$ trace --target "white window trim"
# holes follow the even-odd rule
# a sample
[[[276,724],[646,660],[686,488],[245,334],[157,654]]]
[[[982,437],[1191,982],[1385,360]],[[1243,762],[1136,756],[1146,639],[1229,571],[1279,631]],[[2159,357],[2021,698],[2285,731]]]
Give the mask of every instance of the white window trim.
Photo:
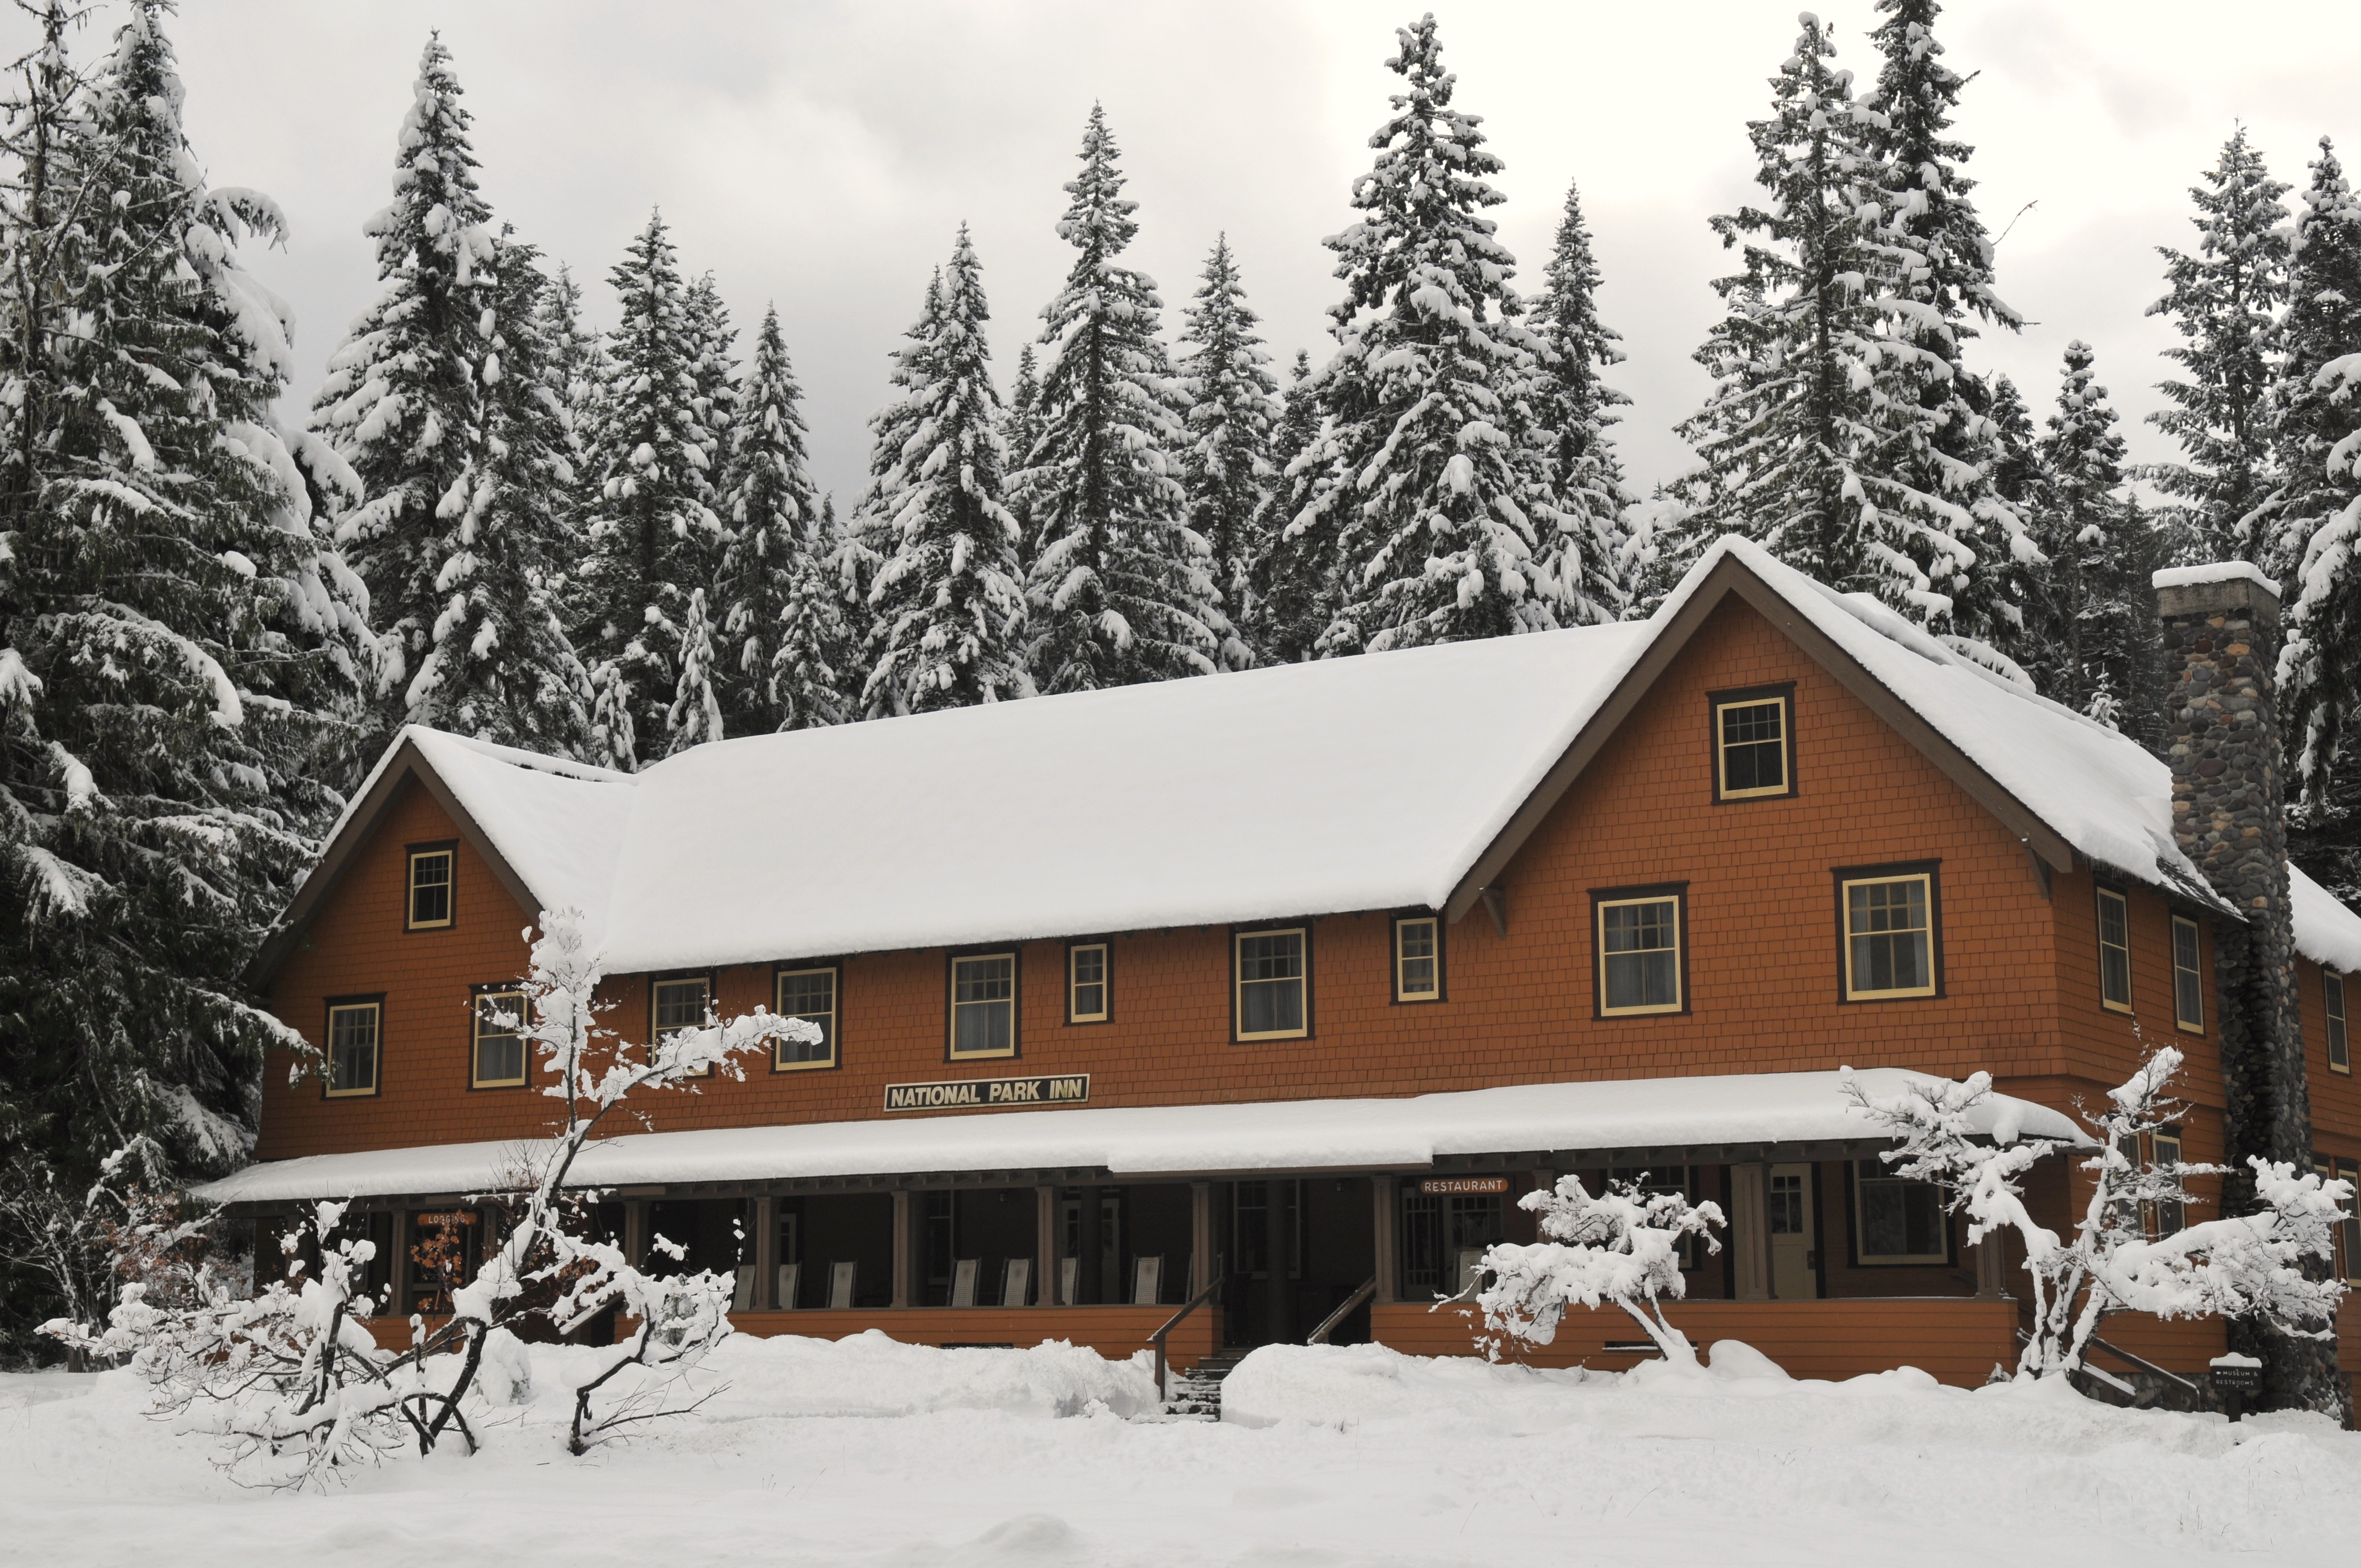
[[[1309,927],[1288,927],[1233,932],[1233,997],[1235,1038],[1240,1042],[1302,1038],[1310,1037],[1311,1013]],[[1294,1029],[1250,1032],[1245,1029],[1244,994],[1247,981],[1244,973],[1243,943],[1248,939],[1294,935],[1299,940],[1300,973],[1293,979],[1300,991],[1301,1025]],[[1277,984],[1280,981],[1256,981],[1259,984]]]
[[[2131,913],[2128,896],[2120,890],[2101,886],[2096,889],[2094,906],[2094,936],[2098,957],[2098,974],[2102,1006],[2109,1011],[2129,1014],[2135,1011],[2131,938]],[[2125,996],[2120,1002],[2107,995],[2107,956],[2112,947],[2123,956]],[[2123,941],[2119,948],[2109,943],[2105,934],[2105,914],[2110,899],[2122,910]]]
[[[1016,1057],[1020,1043],[1018,1008],[1020,1000],[1017,981],[1018,954],[1013,949],[996,952],[952,954],[947,979],[947,1059],[958,1060],[1003,1059]],[[1001,1048],[962,1051],[958,1047],[960,1002],[957,997],[960,964],[1005,959],[1009,966],[1010,996],[1005,1002],[1009,1010],[1009,1046]],[[971,1003],[968,1006],[1001,1005],[997,1003]]]
[[[1066,971],[1068,1012],[1067,1022],[1071,1025],[1104,1023],[1111,1019],[1112,1004],[1111,944],[1104,942],[1072,943],[1067,949]],[[1100,1007],[1096,1013],[1083,1013],[1079,1010],[1076,999],[1082,982],[1077,976],[1076,960],[1082,953],[1093,951],[1100,954],[1100,978],[1094,982],[1100,989]]]
[[[328,1010],[326,1049],[325,1053],[328,1073],[323,1091],[325,1098],[357,1098],[376,1096],[381,1088],[383,1070],[383,1003],[374,1001],[331,1004]],[[342,1089],[335,1088],[334,1078],[335,1057],[335,1022],[339,1014],[365,1012],[372,1015],[371,1042],[371,1082],[368,1088]]]
[[[1596,984],[1598,1014],[1602,1017],[1642,1016],[1681,1013],[1686,1005],[1685,962],[1685,899],[1679,893],[1661,893],[1618,898],[1602,898],[1594,901],[1594,942],[1598,961]],[[1609,909],[1667,904],[1673,905],[1672,948],[1647,951],[1670,951],[1673,960],[1675,1000],[1670,1003],[1616,1007],[1608,1004],[1608,963],[1609,957],[1605,941],[1606,913]]]
[[[1718,800],[1733,801],[1784,795],[1793,793],[1792,701],[1785,693],[1766,696],[1737,697],[1714,703],[1712,718],[1715,780]],[[1727,752],[1723,718],[1730,710],[1775,705],[1779,711],[1783,782],[1775,786],[1733,790],[1728,786]]]
[[[830,1007],[827,1011],[827,1056],[819,1060],[790,1061],[782,1059],[783,1044],[774,1044],[772,1065],[774,1071],[785,1072],[831,1069],[838,1065],[840,1052],[841,1006],[842,981],[840,965],[805,965],[791,969],[781,969],[774,973],[773,1006],[780,1016],[810,1017],[809,1012],[789,1013],[785,1004],[785,981],[792,978],[820,973],[829,974]]]
[[[474,1089],[516,1088],[527,1084],[531,1075],[531,1044],[522,1037],[526,1009],[522,992],[512,990],[492,990],[475,992],[471,1008],[470,1087]],[[511,1079],[487,1079],[481,1076],[481,1047],[484,1038],[484,1006],[496,999],[513,1003],[512,1010],[520,1024],[513,1036],[520,1044],[520,1076]]]
[[[1441,1001],[1443,994],[1443,952],[1440,917],[1413,916],[1399,917],[1393,922],[1394,1000],[1398,1003],[1410,1003]],[[1412,992],[1406,989],[1404,975],[1408,959],[1403,951],[1403,934],[1410,927],[1428,927],[1432,933],[1433,946],[1429,959],[1433,966],[1433,985],[1425,991]]]
[[[1839,879],[1839,923],[1842,935],[1841,958],[1845,1000],[1849,1002],[1934,997],[1939,993],[1940,969],[1935,937],[1939,918],[1933,875],[1927,872],[1912,872],[1891,875],[1875,875]],[[1927,945],[1928,982],[1926,986],[1886,990],[1868,990],[1856,985],[1853,968],[1853,945],[1856,935],[1874,936],[1879,933],[1855,933],[1850,925],[1850,892],[1854,887],[1894,884],[1916,881],[1925,886],[1927,926],[1924,928]]]

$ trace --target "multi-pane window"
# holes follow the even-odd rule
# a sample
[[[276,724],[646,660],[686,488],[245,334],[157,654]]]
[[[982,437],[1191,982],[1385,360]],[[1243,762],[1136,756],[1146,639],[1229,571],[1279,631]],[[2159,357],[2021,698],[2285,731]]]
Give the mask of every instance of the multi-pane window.
[[[1682,1008],[1680,897],[1675,894],[1601,898],[1597,903],[1598,971],[1598,1009],[1603,1016],[1675,1012]]]
[[[2326,1019],[2326,1043],[2329,1064],[2333,1070],[2343,1073],[2351,1073],[2351,1062],[2348,1037],[2345,976],[2323,970],[2324,1004]]]
[[[1901,875],[1851,879],[1841,882],[1844,936],[1845,995],[1849,1001],[1935,995],[1937,988],[1934,958],[1934,898],[1931,874],[1920,872]]]
[[[2151,1135],[2152,1163],[2159,1171],[2169,1173],[2180,1164],[2182,1154],[2181,1139],[2178,1133],[2160,1130]],[[2177,1234],[2186,1226],[2185,1208],[2179,1201],[2158,1201],[2152,1207],[2152,1230],[2158,1239]]]
[[[2097,892],[2098,935],[2102,1002],[2110,1010],[2128,1012],[2132,1007],[2131,967],[2128,942],[2128,903],[2123,893],[2102,887]]]
[[[381,1004],[374,1002],[331,1004],[328,1011],[328,1079],[325,1093],[330,1096],[372,1095],[378,1091]]]
[[[1239,933],[1235,938],[1235,1012],[1239,1039],[1301,1037],[1308,1034],[1306,933],[1301,929]]]
[[[686,1030],[704,1027],[708,1020],[710,988],[708,977],[699,977],[653,981],[652,999],[653,1038],[659,1044]],[[712,1070],[708,1067],[696,1076],[706,1076]]]
[[[411,850],[408,860],[407,928],[412,930],[447,927],[452,924],[455,851],[449,846]]]
[[[1110,1017],[1111,995],[1109,948],[1105,943],[1076,944],[1069,948],[1069,1022],[1076,1024],[1105,1021]]]
[[[1800,1235],[1808,1234],[1806,1202],[1806,1199],[1805,1177],[1799,1173],[1773,1173],[1769,1177],[1766,1199],[1768,1209],[1768,1233],[1774,1235]]]
[[[952,960],[950,1055],[956,1058],[1007,1057],[1016,1054],[1016,957],[1015,953],[956,958]]]
[[[478,992],[474,1005],[471,1085],[476,1088],[514,1087],[526,1083],[526,1044],[520,1033],[525,1015],[525,998],[516,991]]]
[[[1442,994],[1442,982],[1439,921],[1431,916],[1399,919],[1394,923],[1395,1001],[1411,1002],[1439,1000]]]
[[[2203,981],[2201,962],[2202,951],[2199,928],[2195,921],[2176,915],[2171,921],[2173,953],[2175,1020],[2178,1027],[2190,1032],[2202,1034],[2204,1028]]]
[[[782,970],[776,976],[776,1014],[817,1024],[822,1034],[820,1041],[780,1041],[775,1045],[774,1066],[775,1070],[794,1070],[837,1066],[839,970],[833,966]]]
[[[2353,1205],[2337,1227],[2342,1244],[2342,1277],[2349,1283],[2361,1283],[2361,1205]],[[2361,1167],[2350,1162],[2339,1162],[2336,1174],[2344,1179],[2355,1182],[2357,1190],[2361,1190]]]
[[[1727,800],[1784,795],[1790,792],[1788,760],[1788,697],[1784,694],[1716,702],[1714,709],[1717,797]]]
[[[1942,1191],[1936,1184],[1894,1176],[1880,1161],[1858,1162],[1855,1179],[1858,1261],[1864,1265],[1916,1263],[1939,1264],[1948,1261],[1948,1226]]]

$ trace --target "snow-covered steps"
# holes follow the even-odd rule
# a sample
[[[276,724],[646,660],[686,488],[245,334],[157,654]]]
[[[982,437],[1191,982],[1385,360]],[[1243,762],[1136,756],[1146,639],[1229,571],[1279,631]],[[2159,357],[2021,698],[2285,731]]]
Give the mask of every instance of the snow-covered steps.
[[[1246,1351],[1228,1351],[1206,1356],[1174,1380],[1173,1397],[1163,1405],[1163,1414],[1177,1418],[1218,1421],[1221,1410],[1221,1386],[1226,1376],[1245,1358]]]

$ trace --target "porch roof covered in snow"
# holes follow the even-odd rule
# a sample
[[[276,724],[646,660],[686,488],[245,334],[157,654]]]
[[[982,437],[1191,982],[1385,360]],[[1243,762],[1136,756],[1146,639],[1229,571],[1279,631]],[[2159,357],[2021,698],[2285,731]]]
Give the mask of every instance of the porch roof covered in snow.
[[[569,1185],[622,1191],[716,1188],[781,1190],[940,1184],[954,1178],[1072,1182],[1296,1172],[1444,1171],[1867,1157],[1893,1144],[1841,1095],[1835,1071],[1530,1084],[1410,1097],[1008,1112],[618,1135],[591,1145],[571,1172]],[[316,1199],[448,1198],[510,1187],[534,1146],[511,1140],[310,1157],[256,1165],[197,1190],[209,1201],[257,1208]],[[1995,1092],[1972,1113],[1977,1131],[2004,1140],[2044,1137],[2085,1146],[2090,1142],[2061,1112]],[[1889,1095],[1942,1080],[1896,1068],[1859,1073],[1871,1093]]]

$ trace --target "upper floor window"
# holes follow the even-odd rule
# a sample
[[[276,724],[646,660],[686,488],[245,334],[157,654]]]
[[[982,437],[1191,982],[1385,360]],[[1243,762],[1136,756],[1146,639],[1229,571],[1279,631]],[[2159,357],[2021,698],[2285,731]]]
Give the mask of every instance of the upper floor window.
[[[1676,888],[1608,890],[1594,894],[1598,971],[1595,979],[1598,1011],[1601,1017],[1679,1012],[1685,1007],[1682,891]]]
[[[373,1095],[379,1091],[382,999],[330,1002],[327,1018],[327,1081],[324,1091],[330,1097]]]
[[[711,987],[708,975],[653,981],[651,1001],[652,1032],[655,1043],[665,1042],[683,1031],[707,1026]],[[710,1067],[695,1075],[709,1076]]]
[[[521,992],[511,990],[478,992],[474,1002],[471,1088],[516,1087],[527,1081],[527,1046],[521,1034],[525,1014],[525,1000]]]
[[[1110,947],[1104,943],[1077,943],[1068,948],[1069,1024],[1104,1022],[1111,1016]]]
[[[2349,1283],[2361,1283],[2361,1206],[2355,1206],[2337,1225],[2342,1254],[2342,1277]],[[2337,1162],[2336,1173],[2340,1178],[2356,1183],[2356,1189],[2361,1189],[2361,1167],[2350,1162]]]
[[[1793,687],[1712,694],[1709,699],[1713,718],[1713,751],[1716,799],[1725,801],[1790,795],[1794,794],[1792,733]]]
[[[953,958],[951,964],[950,1056],[956,1058],[1009,1057],[1016,1054],[1016,955],[1013,952]]]
[[[1301,928],[1239,933],[1235,936],[1235,1014],[1239,1040],[1302,1037],[1308,1035],[1307,932]]]
[[[2196,921],[2176,915],[2171,921],[2173,949],[2175,1021],[2178,1027],[2190,1032],[2202,1034],[2205,1026],[2200,930]]]
[[[2149,1228],[2157,1238],[2176,1234],[2187,1226],[2184,1205],[2175,1201],[2160,1200],[2152,1205]],[[2160,1170],[2169,1171],[2180,1165],[2182,1157],[2182,1142],[2178,1131],[2159,1130],[2150,1135],[2152,1164]]]
[[[2350,1074],[2351,1063],[2348,1037],[2345,976],[2323,970],[2323,976],[2326,1021],[2326,1038],[2329,1065],[2334,1071]]]
[[[1949,1228],[1942,1189],[1933,1183],[1895,1176],[1876,1159],[1857,1162],[1854,1183],[1857,1263],[1869,1266],[1904,1264],[1940,1265],[1949,1262]]]
[[[453,923],[455,846],[445,845],[412,847],[409,853],[406,929],[414,930],[447,927]]]
[[[2110,1010],[2127,1012],[2132,1010],[2131,962],[2128,943],[2128,901],[2119,891],[2103,887],[2097,889],[2097,917],[2102,1003]]]
[[[774,1047],[774,1069],[782,1071],[830,1068],[838,1065],[839,1004],[840,969],[833,965],[782,969],[776,975],[775,1012],[782,1016],[802,1019],[818,1025],[823,1036],[818,1042],[780,1041]]]
[[[1395,998],[1397,1002],[1439,1001],[1443,995],[1440,923],[1434,916],[1401,917],[1393,922]]]
[[[1842,941],[1843,999],[1850,1001],[1894,999],[1938,995],[1939,938],[1938,884],[1935,870],[1896,867],[1838,872]]]

